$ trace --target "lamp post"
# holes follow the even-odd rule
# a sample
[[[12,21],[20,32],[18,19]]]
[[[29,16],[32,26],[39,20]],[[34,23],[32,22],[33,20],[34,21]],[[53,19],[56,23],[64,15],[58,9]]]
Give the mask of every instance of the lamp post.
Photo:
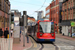
[[[25,35],[27,32],[27,11],[23,11],[24,21],[24,28],[23,39],[23,47],[25,47]]]

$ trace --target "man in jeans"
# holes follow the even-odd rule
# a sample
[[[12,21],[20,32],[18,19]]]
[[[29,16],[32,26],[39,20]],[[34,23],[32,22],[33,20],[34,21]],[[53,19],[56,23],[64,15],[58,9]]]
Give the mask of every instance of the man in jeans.
[[[30,27],[27,27],[27,34],[26,32],[27,43],[29,43],[29,36],[28,38],[30,31],[31,33],[31,31]]]
[[[29,43],[29,39],[28,35],[30,34],[26,33],[27,43]]]

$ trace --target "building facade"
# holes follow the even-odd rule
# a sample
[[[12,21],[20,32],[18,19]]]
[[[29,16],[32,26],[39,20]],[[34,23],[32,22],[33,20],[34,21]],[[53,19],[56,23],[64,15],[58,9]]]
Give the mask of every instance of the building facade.
[[[37,11],[38,14],[37,19],[38,20],[39,20],[44,17],[44,12],[42,11]]]
[[[9,27],[9,17],[8,13],[10,9],[10,4],[9,0],[0,0],[0,29],[1,27],[4,32],[4,29]]]
[[[56,22],[55,29],[56,32],[60,32],[61,34],[61,26],[59,24],[61,23],[62,17],[61,13],[62,11],[62,1],[60,0],[53,0],[50,4],[46,9],[46,17],[48,17],[50,21],[55,21]],[[60,29],[59,30],[59,28],[60,28]]]
[[[71,36],[71,38],[74,31],[75,33],[75,26],[71,26],[71,23],[74,22],[75,22],[75,0],[64,0],[62,6],[62,20],[61,24],[62,26],[62,34],[66,35],[67,36]]]
[[[46,18],[49,19],[50,17],[50,4],[46,9]]]
[[[36,22],[34,17],[28,17],[28,26],[32,26],[35,25]]]

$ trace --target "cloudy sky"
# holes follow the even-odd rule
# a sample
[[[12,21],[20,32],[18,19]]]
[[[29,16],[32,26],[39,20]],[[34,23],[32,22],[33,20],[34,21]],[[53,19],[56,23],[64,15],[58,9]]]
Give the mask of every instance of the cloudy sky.
[[[16,9],[16,10],[19,10],[22,13],[22,11],[24,11],[24,10],[27,11],[27,13],[29,16],[34,17],[35,19],[37,19],[37,13],[35,11],[37,11],[38,10],[38,11],[41,11],[42,10],[44,11],[44,15],[45,15],[45,9],[51,3],[52,0],[46,0],[46,1],[45,0],[10,0],[10,3],[11,3],[11,9]],[[42,5],[44,6],[42,7]],[[44,2],[45,2],[45,3]],[[42,7],[42,8],[41,7]],[[40,9],[41,8],[41,9]],[[39,9],[39,10],[38,9]]]

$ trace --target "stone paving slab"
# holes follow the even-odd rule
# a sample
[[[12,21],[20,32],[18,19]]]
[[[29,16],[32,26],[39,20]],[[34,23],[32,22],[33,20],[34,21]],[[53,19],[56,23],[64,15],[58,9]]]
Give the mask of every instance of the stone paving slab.
[[[12,50],[13,39],[12,38],[8,39],[9,38],[5,39],[7,38],[0,38],[0,50],[9,50],[7,49]],[[10,39],[10,44],[9,42]]]
[[[30,47],[31,47],[32,44],[31,43],[30,37],[29,39],[29,43],[27,43],[27,38],[25,36],[25,47],[23,47],[23,34],[21,37],[21,40],[19,44],[13,44],[13,50],[25,50]]]
[[[67,36],[64,35],[64,36],[61,34],[56,34],[56,37],[62,38],[75,41],[75,38]]]

